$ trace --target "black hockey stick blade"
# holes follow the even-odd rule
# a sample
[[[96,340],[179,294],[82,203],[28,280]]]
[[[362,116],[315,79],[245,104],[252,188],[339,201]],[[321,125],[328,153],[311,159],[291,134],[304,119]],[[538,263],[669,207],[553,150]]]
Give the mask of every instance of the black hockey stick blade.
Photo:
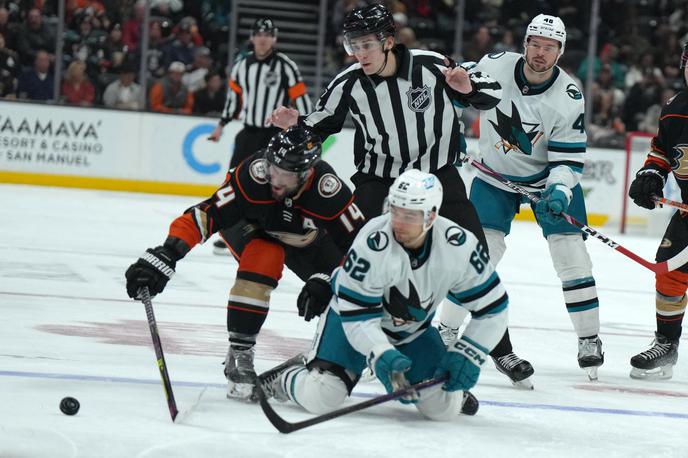
[[[161,377],[168,407],[173,423],[178,414],[176,403],[172,389],[170,378],[168,373],[161,342],[158,331],[157,325],[154,314],[150,295],[148,287],[143,287],[138,290],[139,297],[145,306],[147,318],[157,360],[157,364]]]
[[[287,421],[278,415],[268,401],[262,388],[259,383],[256,388],[261,408],[268,419],[277,430],[281,433],[287,434],[296,431],[351,413],[365,409],[372,406],[403,397],[413,391],[417,391],[431,387],[446,382],[447,376],[430,379],[390,393],[376,397],[371,399],[302,421],[292,423]]]

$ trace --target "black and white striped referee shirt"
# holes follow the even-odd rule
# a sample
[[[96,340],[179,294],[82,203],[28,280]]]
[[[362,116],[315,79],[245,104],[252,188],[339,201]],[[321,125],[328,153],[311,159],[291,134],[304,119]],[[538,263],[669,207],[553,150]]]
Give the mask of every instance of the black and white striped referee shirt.
[[[341,130],[347,113],[351,114],[355,124],[354,153],[355,166],[361,172],[385,178],[396,178],[409,167],[432,173],[447,165],[455,163],[460,152],[465,152],[466,144],[460,119],[462,109],[469,105],[482,110],[489,109],[500,103],[501,87],[496,81],[466,65],[474,90],[469,94],[460,94],[447,85],[441,70],[446,67],[444,56],[434,52],[408,49],[401,44],[394,47],[398,65],[396,76],[384,78],[376,75],[366,76],[358,62],[336,76],[321,97],[313,114],[300,118],[299,122],[310,126],[324,138]]]
[[[284,54],[279,52],[274,52],[263,60],[258,60],[252,52],[233,66],[229,82],[228,95],[222,115],[220,124],[224,126],[232,119],[241,119],[246,126],[265,128],[270,126],[264,122],[266,117],[279,107],[284,106],[296,108],[304,116],[312,111],[312,105],[299,71],[295,63]]]

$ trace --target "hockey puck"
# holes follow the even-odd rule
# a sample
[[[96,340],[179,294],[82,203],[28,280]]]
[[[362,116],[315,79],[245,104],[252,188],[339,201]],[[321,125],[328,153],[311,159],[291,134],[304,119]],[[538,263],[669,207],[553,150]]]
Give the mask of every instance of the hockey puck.
[[[61,400],[59,408],[66,415],[75,415],[79,411],[80,405],[79,401],[72,397],[66,397]]]

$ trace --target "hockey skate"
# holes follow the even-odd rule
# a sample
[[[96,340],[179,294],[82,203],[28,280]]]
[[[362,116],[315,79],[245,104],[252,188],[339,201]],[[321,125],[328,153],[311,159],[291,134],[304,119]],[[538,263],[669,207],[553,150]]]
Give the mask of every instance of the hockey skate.
[[[289,400],[288,396],[280,382],[282,374],[289,369],[295,367],[305,367],[306,358],[305,354],[302,353],[295,356],[275,367],[263,373],[258,377],[260,385],[267,399],[273,398],[280,402],[285,402]],[[257,397],[256,393],[253,397]]]
[[[507,376],[515,387],[530,390],[534,389],[532,382],[529,378],[534,374],[534,370],[531,364],[527,361],[520,358],[512,352],[500,357],[492,357],[497,370]]]
[[[254,359],[254,348],[240,349],[230,346],[225,361],[224,373],[228,381],[227,399],[238,399],[250,402],[255,402],[254,391],[257,378],[253,363]]]
[[[479,408],[479,402],[475,396],[469,391],[464,391],[463,394],[461,409],[460,413],[466,415],[470,416],[474,416],[477,412]]]
[[[604,354],[602,351],[602,343],[598,336],[593,339],[578,339],[578,362],[580,367],[585,370],[590,381],[598,381],[598,367],[604,363]]]
[[[453,342],[457,339],[459,332],[460,328],[453,328],[442,323],[440,323],[438,327],[439,332],[442,340],[445,346],[449,346],[449,344]]]
[[[652,347],[632,357],[630,362],[633,367],[630,373],[630,377],[636,379],[645,379],[664,380],[672,378],[673,374],[673,367],[676,363],[678,358],[678,340],[670,340],[661,334],[655,332],[655,337]]]

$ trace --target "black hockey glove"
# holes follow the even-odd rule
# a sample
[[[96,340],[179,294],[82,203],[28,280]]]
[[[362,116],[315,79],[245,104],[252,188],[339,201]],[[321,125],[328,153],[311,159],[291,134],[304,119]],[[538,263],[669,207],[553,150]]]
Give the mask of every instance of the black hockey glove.
[[[327,274],[317,273],[311,276],[305,283],[297,299],[298,315],[304,317],[305,321],[310,321],[313,317],[318,316],[325,310],[329,303],[332,296],[332,292],[330,282],[330,278]]]
[[[133,264],[125,272],[127,295],[133,299],[138,299],[138,290],[143,287],[148,287],[151,297],[162,292],[169,280],[175,272],[176,261],[181,258],[174,250],[166,246],[159,246],[155,248],[149,249]]]
[[[629,190],[629,197],[633,200],[636,205],[653,210],[657,204],[651,199],[653,195],[663,198],[663,190],[665,179],[661,172],[653,168],[642,168],[636,175],[636,177],[631,184]]]

